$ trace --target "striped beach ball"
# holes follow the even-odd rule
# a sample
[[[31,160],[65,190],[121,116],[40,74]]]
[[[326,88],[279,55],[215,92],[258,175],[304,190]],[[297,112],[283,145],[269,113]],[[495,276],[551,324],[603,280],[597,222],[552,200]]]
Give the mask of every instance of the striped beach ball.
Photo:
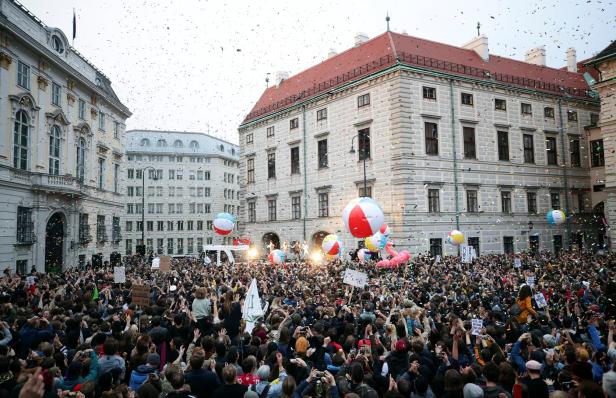
[[[329,234],[323,239],[322,244],[322,249],[325,255],[334,256],[338,255],[340,253],[342,245],[340,240],[337,235],[333,234]]]
[[[268,257],[271,264],[280,264],[284,263],[285,259],[285,254],[282,250],[276,249],[276,250],[271,251]]]
[[[218,213],[213,221],[213,227],[216,233],[220,235],[227,235],[231,233],[234,229],[236,220],[234,216],[228,213]]]
[[[566,217],[565,213],[561,210],[552,210],[547,213],[546,217],[548,223],[554,225],[558,225],[564,223],[566,219]]]
[[[447,238],[447,242],[455,246],[457,246],[463,243],[464,241],[464,234],[461,232],[457,230],[453,230],[448,234]]]
[[[384,222],[384,214],[377,202],[370,198],[364,197],[354,199],[348,203],[343,212],[342,217],[347,230],[356,238],[365,238],[373,235],[378,232]]]

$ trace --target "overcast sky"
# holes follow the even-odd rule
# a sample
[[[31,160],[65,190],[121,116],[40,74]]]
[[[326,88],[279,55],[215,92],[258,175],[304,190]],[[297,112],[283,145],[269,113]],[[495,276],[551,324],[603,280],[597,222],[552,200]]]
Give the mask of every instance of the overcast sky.
[[[133,113],[127,124],[129,129],[161,129],[208,132],[212,135],[237,143],[237,127],[265,89],[265,74],[285,70],[293,74],[325,59],[330,47],[339,52],[352,46],[354,34],[361,31],[372,38],[386,30],[385,15],[389,11],[391,30],[450,44],[461,45],[476,35],[476,23],[480,20],[482,33],[488,35],[490,53],[522,59],[529,48],[546,45],[548,66],[559,67],[566,65],[565,51],[569,46],[577,49],[578,60],[589,57],[607,46],[614,37],[616,22],[616,0],[542,1],[400,1],[387,0],[371,1],[315,0],[308,1],[180,0],[21,0],[25,6],[48,25],[61,28],[70,39],[73,7],[77,15],[77,38],[74,46],[108,76],[117,94]]]

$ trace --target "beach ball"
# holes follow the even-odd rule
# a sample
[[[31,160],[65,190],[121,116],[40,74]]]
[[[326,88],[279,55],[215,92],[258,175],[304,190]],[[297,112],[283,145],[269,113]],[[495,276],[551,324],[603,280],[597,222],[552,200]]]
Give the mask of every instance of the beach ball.
[[[365,242],[365,247],[372,252],[377,252],[383,249],[385,246],[387,242],[387,238],[384,236],[379,232],[377,232],[377,233],[373,235],[366,238],[365,237],[364,244]]]
[[[347,204],[343,211],[342,217],[346,228],[355,238],[365,238],[373,235],[378,232],[384,222],[384,214],[377,202],[370,198],[364,197],[354,199]]]
[[[339,254],[343,245],[337,235],[333,234],[329,234],[323,239],[322,244],[322,249],[325,255],[335,256]]]
[[[276,249],[276,250],[271,251],[268,257],[271,264],[280,264],[284,263],[285,259],[285,254],[282,250]]]
[[[381,227],[379,231],[381,234],[387,237],[390,235],[390,231],[388,225],[384,223]]]
[[[213,221],[213,227],[216,233],[220,235],[227,235],[231,233],[234,229],[236,220],[234,216],[228,213],[218,213]]]
[[[371,257],[370,252],[366,249],[363,248],[359,250],[358,249],[357,256],[360,262],[363,262],[370,259]]]
[[[561,224],[566,221],[566,216],[564,212],[561,210],[552,210],[547,213],[546,217],[549,224],[557,225]]]
[[[457,230],[453,230],[448,234],[447,238],[447,242],[455,246],[457,246],[463,243],[464,241],[464,234],[461,232]]]

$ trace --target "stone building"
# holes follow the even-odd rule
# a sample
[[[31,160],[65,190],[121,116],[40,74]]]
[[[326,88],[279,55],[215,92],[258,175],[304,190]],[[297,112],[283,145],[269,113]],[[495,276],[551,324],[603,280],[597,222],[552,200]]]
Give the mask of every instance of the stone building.
[[[205,244],[232,244],[232,237],[222,237],[215,234],[212,228],[212,221],[217,213],[226,212],[236,215],[239,211],[239,149],[236,145],[202,133],[143,130],[131,130],[126,133],[126,163],[123,176],[123,193],[125,197],[125,213],[123,218],[125,254],[135,254],[145,238],[146,253],[167,254],[173,256],[196,256]]]
[[[317,246],[325,233],[339,233],[348,251],[363,244],[345,231],[341,217],[344,206],[356,196],[371,196],[381,204],[395,244],[414,253],[431,251],[435,254],[454,254],[456,249],[443,243],[449,230],[461,229],[478,253],[532,250],[559,250],[573,244],[588,248],[594,242],[597,225],[591,214],[589,163],[584,127],[599,113],[599,102],[592,97],[581,73],[576,72],[575,52],[568,51],[568,68],[558,69],[545,66],[545,48],[529,50],[525,62],[490,54],[487,37],[479,36],[460,48],[389,31],[370,40],[358,34],[355,46],[295,75],[279,74],[275,85],[266,89],[239,127],[241,155],[240,172],[243,234],[258,242],[308,241]],[[558,226],[547,225],[545,214],[551,209],[564,209],[569,216],[565,224]]]
[[[33,267],[40,271],[50,271],[92,262],[96,264],[109,260],[111,254],[122,250],[120,221],[123,205],[119,187],[119,177],[124,155],[123,138],[126,120],[131,114],[114,93],[109,78],[72,47],[63,31],[46,25],[16,1],[0,1],[0,267],[28,271]]]

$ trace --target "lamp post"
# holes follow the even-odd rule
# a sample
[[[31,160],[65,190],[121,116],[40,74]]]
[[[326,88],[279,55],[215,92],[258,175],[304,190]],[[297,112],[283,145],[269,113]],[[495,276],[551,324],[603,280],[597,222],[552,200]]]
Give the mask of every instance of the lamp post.
[[[366,157],[367,157],[365,153],[365,144],[359,149],[363,162],[363,196],[367,196],[367,188],[366,167]],[[360,136],[360,134],[358,134],[352,137],[351,145],[351,148],[349,152],[351,154],[355,154],[356,152],[354,148],[354,140]],[[369,138],[369,134],[363,134],[366,136]]]
[[[148,166],[142,169],[142,244],[144,251],[144,259],[145,257],[145,247],[146,249],[145,240],[145,175],[146,170],[150,169],[156,171],[156,170],[153,166]],[[155,181],[157,180],[157,176],[154,174],[152,179]]]

